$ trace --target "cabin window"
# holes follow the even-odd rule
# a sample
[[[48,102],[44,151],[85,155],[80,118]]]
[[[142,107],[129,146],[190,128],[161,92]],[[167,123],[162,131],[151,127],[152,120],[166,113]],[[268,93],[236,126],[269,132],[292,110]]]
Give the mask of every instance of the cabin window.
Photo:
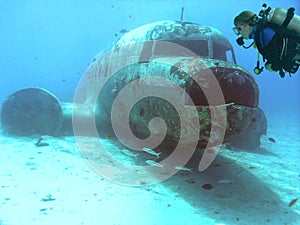
[[[153,41],[145,42],[140,58],[140,61],[148,61],[153,57],[171,57],[190,56],[194,56],[194,54],[198,56],[204,57],[208,57],[209,56],[209,52],[207,40],[170,40],[166,41],[162,40],[160,41]],[[178,45],[178,47],[175,46]]]
[[[233,63],[235,63],[235,59],[234,58],[232,49],[229,49],[223,45],[220,44],[216,42],[214,42],[213,45],[213,58],[216,59],[217,59],[230,62]]]

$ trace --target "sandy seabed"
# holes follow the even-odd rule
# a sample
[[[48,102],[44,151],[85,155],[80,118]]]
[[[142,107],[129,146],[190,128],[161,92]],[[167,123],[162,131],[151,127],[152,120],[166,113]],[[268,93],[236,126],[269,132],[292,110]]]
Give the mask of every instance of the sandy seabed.
[[[290,207],[289,205],[292,200],[300,197],[300,122],[287,121],[287,117],[268,118],[268,134],[262,138],[262,144],[260,148],[254,151],[231,148],[223,148],[211,166],[203,172],[197,172],[197,165],[200,159],[195,155],[188,166],[192,168],[192,172],[180,171],[170,178],[160,183],[149,185],[145,184],[141,181],[144,186],[135,187],[119,185],[103,177],[87,164],[79,151],[74,137],[53,138],[49,137],[45,140],[50,146],[35,147],[36,139],[4,136],[0,136],[1,145],[0,152],[0,225],[46,225],[50,224],[73,225],[131,225],[135,224],[156,225],[182,224],[229,225],[237,224],[246,225],[280,224],[293,225],[300,224],[300,200]],[[114,149],[118,151],[113,139],[103,139],[104,145],[109,149]],[[203,188],[203,184],[209,184],[213,187],[207,190]],[[276,142],[269,141],[270,137],[274,138]]]

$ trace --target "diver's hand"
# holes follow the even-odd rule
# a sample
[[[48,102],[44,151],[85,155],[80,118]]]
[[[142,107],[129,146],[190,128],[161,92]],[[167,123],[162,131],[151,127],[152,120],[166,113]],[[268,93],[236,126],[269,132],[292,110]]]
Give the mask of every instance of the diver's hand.
[[[265,66],[266,69],[271,72],[277,72],[271,68],[272,66],[272,64],[270,63],[266,63]]]

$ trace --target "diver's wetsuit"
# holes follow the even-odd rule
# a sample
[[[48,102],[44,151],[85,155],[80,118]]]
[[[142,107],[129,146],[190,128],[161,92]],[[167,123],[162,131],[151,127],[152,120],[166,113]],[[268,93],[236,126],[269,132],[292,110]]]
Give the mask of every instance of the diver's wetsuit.
[[[294,31],[290,31],[278,25],[268,22],[264,22],[253,27],[250,37],[255,40],[255,43],[259,51],[267,61],[266,64],[271,64],[271,69],[275,71],[280,71],[280,76],[284,77],[284,70],[290,73],[296,73],[299,67],[297,60],[300,60],[300,38]]]

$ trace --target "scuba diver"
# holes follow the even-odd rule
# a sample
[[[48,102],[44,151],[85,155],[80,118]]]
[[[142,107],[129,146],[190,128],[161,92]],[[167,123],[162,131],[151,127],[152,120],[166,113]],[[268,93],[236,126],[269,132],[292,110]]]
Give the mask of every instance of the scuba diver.
[[[276,8],[272,12],[270,7],[267,8],[267,4],[263,4],[263,9],[260,11],[259,16],[250,11],[244,11],[234,18],[234,26],[233,31],[240,36],[237,40],[237,43],[245,48],[250,48],[253,44],[258,50],[258,56],[257,65],[254,70],[255,74],[259,74],[263,71],[263,67],[260,67],[259,57],[261,53],[265,62],[266,59],[265,68],[271,72],[279,71],[280,77],[284,77],[286,73],[292,74],[296,73],[300,65],[300,17],[294,14],[294,8],[291,8],[287,11],[281,8]],[[252,44],[246,47],[243,39],[252,39],[254,40]]]

